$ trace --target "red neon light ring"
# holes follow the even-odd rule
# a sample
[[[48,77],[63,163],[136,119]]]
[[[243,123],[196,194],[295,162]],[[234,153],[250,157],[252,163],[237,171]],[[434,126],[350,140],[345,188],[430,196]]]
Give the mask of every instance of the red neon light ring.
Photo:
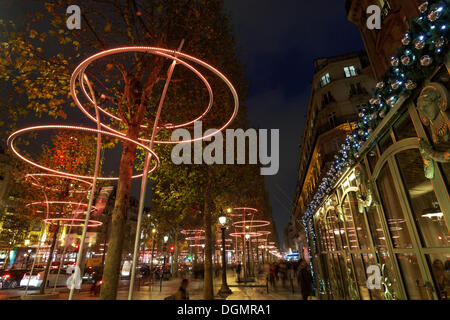
[[[251,216],[258,212],[258,210],[254,208],[246,207],[236,207],[238,208],[233,208],[233,211],[235,210],[240,211],[244,211],[241,213],[234,213],[234,212],[229,213],[227,214],[231,217],[238,217]],[[246,212],[246,211],[250,211],[251,212]]]
[[[237,221],[233,223],[233,226],[240,228],[247,227],[247,226],[250,228],[255,228],[264,227],[270,225],[270,223],[269,221],[261,220],[250,220],[246,221]]]
[[[235,237],[240,237],[244,236],[248,234],[250,237],[250,238],[254,237],[258,237],[262,235],[258,232],[233,232],[235,233],[230,233],[230,236]]]
[[[205,85],[208,91],[209,95],[209,102],[207,107],[204,112],[200,116],[193,120],[182,124],[176,125],[167,125],[162,128],[171,129],[185,127],[193,123],[202,119],[210,110],[212,106],[213,102],[213,94],[212,89],[209,83],[205,77],[196,69],[182,60],[178,60],[178,62],[186,67],[196,74]],[[78,76],[78,80],[81,85],[82,91],[87,99],[94,105],[94,102],[89,95],[84,85],[84,82],[80,80],[83,78],[84,72],[87,67],[87,64],[84,69],[79,71],[78,75],[73,74],[73,78],[74,77]],[[109,112],[105,110],[97,105],[97,108],[104,114],[113,119],[117,121],[122,122],[120,118]],[[106,125],[102,124],[103,127],[107,128],[113,132],[122,134],[124,134]],[[94,117],[86,110],[85,114],[90,118],[95,121],[96,121]],[[172,56],[162,53],[157,54],[167,58],[172,58]],[[141,125],[141,128],[149,128],[145,125]],[[139,139],[145,141],[150,141],[145,139]],[[90,61],[89,64],[92,62],[94,61]],[[79,99],[76,97],[77,101]]]
[[[195,236],[193,237],[186,237],[185,240],[188,241],[204,240],[205,238],[205,236]]]
[[[43,221],[47,224],[51,224],[55,225],[59,222],[64,222],[60,225],[66,226],[70,225],[73,227],[79,227],[84,226],[84,223],[85,219],[81,219],[63,218],[48,218]],[[88,227],[98,227],[102,225],[103,225],[103,223],[99,221],[93,220],[89,220],[88,225]],[[71,223],[72,224],[67,223],[63,223],[66,221],[70,221]],[[73,224],[73,222],[81,222],[78,224]]]
[[[191,234],[204,233],[205,231],[206,230],[199,229],[195,230],[195,229],[191,230],[182,230],[181,233],[186,235],[187,234]]]
[[[224,242],[230,242],[234,240],[228,238],[224,240],[226,241]],[[221,243],[222,241],[222,239],[217,239],[217,242]]]
[[[75,210],[69,213],[64,212],[60,212],[52,211],[48,212],[48,215],[71,215],[73,214],[75,216],[79,214],[83,214],[87,212],[85,211],[79,210]],[[40,210],[36,210],[33,212],[38,213],[47,213],[44,211]]]
[[[91,187],[92,187],[92,183],[89,182],[81,179],[70,177],[69,177],[62,175],[43,173],[30,173],[25,175],[25,179],[33,186],[47,190],[59,192],[60,190],[56,188],[48,187],[39,184],[39,177],[45,177],[61,179],[68,179],[80,182],[86,184],[89,188],[86,190],[74,190],[70,192],[79,193],[85,193],[89,192]],[[30,179],[30,178],[35,180],[37,182],[29,181]]]
[[[83,207],[87,208],[89,204],[79,202],[65,201],[36,201],[38,202],[34,202],[26,204],[25,207],[42,206],[47,206],[45,207],[52,206],[62,205],[67,206],[73,206],[77,208],[71,212],[54,212],[52,213],[59,214],[73,214],[84,213],[86,212],[78,209],[78,208]],[[97,211],[97,207],[93,206],[91,208],[91,213]],[[39,213],[44,211],[35,211]]]
[[[103,131],[99,131],[96,129],[84,127],[71,126],[63,125],[47,125],[43,126],[37,126],[24,128],[17,131],[12,134],[8,137],[7,143],[9,147],[15,155],[24,161],[38,168],[55,174],[78,179],[83,179],[92,180],[95,178],[92,176],[86,176],[69,173],[64,172],[52,169],[41,165],[23,156],[18,152],[14,146],[14,142],[17,137],[25,133],[30,132],[37,130],[66,130],[83,131],[91,133],[99,133],[103,134],[127,141],[133,143],[151,153],[155,157],[156,163],[154,167],[148,171],[149,173],[153,172],[159,166],[160,162],[159,158],[154,151],[147,146],[124,136],[115,134],[110,132]],[[104,181],[116,181],[120,179],[117,177],[99,177],[96,179]],[[142,174],[135,175],[131,178],[141,178]]]
[[[193,247],[202,247],[203,249],[204,245],[205,244],[191,244],[188,246]]]

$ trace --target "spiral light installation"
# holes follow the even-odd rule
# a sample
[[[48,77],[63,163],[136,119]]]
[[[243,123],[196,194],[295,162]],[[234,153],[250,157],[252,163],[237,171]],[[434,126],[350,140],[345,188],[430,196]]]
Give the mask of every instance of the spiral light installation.
[[[85,220],[73,217],[71,221],[77,226],[83,226],[79,252],[83,252],[84,244],[88,227],[100,225],[90,219],[93,203],[97,181],[117,181],[119,177],[107,177],[99,176],[99,167],[101,151],[102,136],[105,136],[134,144],[146,151],[144,168],[141,174],[134,175],[133,178],[141,178],[141,186],[135,244],[132,268],[132,274],[128,299],[132,299],[142,220],[143,211],[148,175],[158,168],[160,161],[153,149],[154,144],[170,144],[189,143],[206,139],[213,136],[227,128],[236,116],[239,108],[239,101],[237,92],[226,76],[209,64],[199,59],[181,52],[184,39],[177,50],[173,50],[147,46],[127,46],[102,51],[87,58],[78,65],[72,74],[70,82],[70,92],[76,106],[91,120],[96,124],[95,128],[72,125],[50,125],[32,126],[16,131],[8,137],[7,144],[12,152],[23,161],[55,177],[78,179],[90,184],[89,199],[87,206],[82,206],[85,211]],[[172,61],[168,71],[164,87],[153,124],[153,129],[150,138],[138,138],[134,140],[129,138],[122,132],[101,121],[101,115],[106,116],[110,121],[122,122],[120,117],[108,111],[97,103],[96,94],[88,77],[86,71],[90,64],[97,60],[105,57],[125,53],[144,53],[162,57]],[[15,145],[16,139],[22,135],[47,130],[66,130],[97,135],[97,150],[94,167],[94,174],[90,176],[57,170],[36,162],[22,154]],[[208,92],[209,100],[203,112],[192,120],[178,124],[171,124],[159,125],[159,119],[174,68],[178,63],[191,71],[202,81]],[[163,130],[172,130],[188,126],[203,119],[213,108],[214,97],[212,88],[205,76],[194,65],[199,66],[209,71],[226,84],[233,98],[233,112],[221,127],[210,134],[183,141],[157,140],[156,135]],[[80,91],[93,107],[95,114],[91,114],[77,96]],[[64,223],[69,223],[61,218],[46,217],[45,223],[53,223],[58,220]],[[75,272],[78,272],[82,258],[80,253],[77,258]],[[73,297],[74,285],[73,281],[69,297],[70,301]],[[150,169],[150,162],[154,158],[154,166]],[[47,213],[50,212],[48,203],[44,202],[47,207]]]

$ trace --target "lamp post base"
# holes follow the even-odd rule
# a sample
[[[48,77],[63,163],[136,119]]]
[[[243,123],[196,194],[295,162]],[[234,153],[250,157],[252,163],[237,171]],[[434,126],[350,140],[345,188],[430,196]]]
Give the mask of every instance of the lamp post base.
[[[227,296],[233,293],[231,289],[229,288],[227,284],[222,284],[222,285],[218,293],[218,295],[223,297],[226,296]]]

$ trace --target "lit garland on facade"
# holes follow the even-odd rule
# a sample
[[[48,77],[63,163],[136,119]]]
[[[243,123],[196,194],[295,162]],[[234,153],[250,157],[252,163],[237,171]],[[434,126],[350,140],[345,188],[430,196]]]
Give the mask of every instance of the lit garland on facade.
[[[370,100],[367,108],[363,109],[359,115],[357,126],[347,137],[345,141],[326,175],[323,179],[313,199],[309,204],[303,218],[306,235],[310,231],[313,241],[317,241],[313,226],[308,229],[308,221],[312,221],[313,214],[323,201],[330,193],[334,184],[339,180],[346,169],[355,165],[359,157],[359,152],[363,146],[383,119],[402,97],[408,98],[432,73],[443,61],[448,51],[448,42],[450,15],[450,0],[431,0],[422,3],[419,7],[421,15],[409,22],[409,30],[404,36],[402,40],[403,45],[390,61],[391,67],[373,91],[373,96]]]

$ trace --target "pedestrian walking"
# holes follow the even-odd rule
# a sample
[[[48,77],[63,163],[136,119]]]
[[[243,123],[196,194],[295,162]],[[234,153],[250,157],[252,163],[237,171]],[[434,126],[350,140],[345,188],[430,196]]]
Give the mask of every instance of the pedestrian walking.
[[[242,268],[241,263],[238,263],[236,267],[236,270],[237,280],[238,278],[237,282],[241,282],[241,272]]]
[[[270,272],[270,283],[273,288],[276,289],[276,283],[277,271],[277,267],[275,263],[271,265]]]
[[[189,300],[189,294],[187,290],[189,284],[189,280],[187,279],[183,279],[179,288],[174,294],[165,298],[165,300]]]
[[[303,259],[301,259],[300,262],[298,279],[299,281],[301,292],[303,300],[308,300],[308,297],[311,297],[313,294],[313,279],[310,271],[309,271],[307,262]]]
[[[282,281],[282,287],[285,288],[286,288],[287,272],[287,268],[286,263],[282,261],[279,266],[279,271],[280,277]]]

